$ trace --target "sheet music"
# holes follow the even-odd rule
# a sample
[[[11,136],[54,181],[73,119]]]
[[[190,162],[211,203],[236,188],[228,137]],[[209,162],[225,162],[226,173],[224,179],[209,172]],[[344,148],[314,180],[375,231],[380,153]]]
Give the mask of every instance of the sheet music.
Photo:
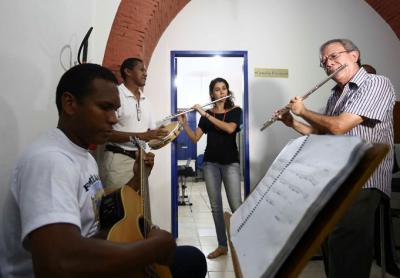
[[[272,277],[311,223],[318,212],[330,198],[359,161],[362,155],[370,146],[357,137],[321,135],[310,135],[301,137],[288,143],[275,160],[261,181],[236,212],[232,215],[230,228],[231,240],[235,248],[243,275],[247,278],[258,277]]]

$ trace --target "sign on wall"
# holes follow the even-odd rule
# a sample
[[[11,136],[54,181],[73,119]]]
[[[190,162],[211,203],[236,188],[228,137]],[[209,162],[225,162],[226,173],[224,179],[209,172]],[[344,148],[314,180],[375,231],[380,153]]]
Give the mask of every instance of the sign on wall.
[[[288,69],[281,69],[263,68],[255,68],[254,73],[255,73],[255,77],[272,78],[288,78]]]

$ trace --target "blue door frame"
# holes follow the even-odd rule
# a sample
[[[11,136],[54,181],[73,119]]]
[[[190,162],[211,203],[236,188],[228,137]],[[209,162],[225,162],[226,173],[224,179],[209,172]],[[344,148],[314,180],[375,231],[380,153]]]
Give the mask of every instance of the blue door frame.
[[[244,90],[243,101],[243,109],[244,153],[245,159],[244,176],[244,191],[246,197],[250,191],[249,152],[249,137],[248,130],[249,126],[248,119],[248,64],[247,51],[171,51],[171,69],[171,81],[170,85],[171,93],[171,112],[176,114],[177,106],[177,88],[174,81],[175,81],[178,72],[177,65],[177,58],[182,57],[212,57],[216,56],[223,57],[241,57],[244,59],[243,68]],[[171,160],[172,164],[171,171],[171,221],[172,233],[176,239],[178,236],[178,193],[177,186],[178,188],[177,165],[177,148],[175,140],[171,145]]]

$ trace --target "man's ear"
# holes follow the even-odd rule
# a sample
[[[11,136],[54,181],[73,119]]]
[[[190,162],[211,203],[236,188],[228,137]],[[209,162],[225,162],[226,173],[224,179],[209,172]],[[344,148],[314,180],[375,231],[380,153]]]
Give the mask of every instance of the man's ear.
[[[358,51],[354,51],[350,52],[351,55],[352,56],[355,63],[358,61],[360,54]]]
[[[132,74],[132,70],[128,68],[125,68],[124,70],[125,76],[131,76]]]
[[[66,93],[65,91],[61,98],[62,109],[63,113],[67,114],[68,115],[73,115],[76,111],[78,106],[76,97],[69,92],[67,91]]]

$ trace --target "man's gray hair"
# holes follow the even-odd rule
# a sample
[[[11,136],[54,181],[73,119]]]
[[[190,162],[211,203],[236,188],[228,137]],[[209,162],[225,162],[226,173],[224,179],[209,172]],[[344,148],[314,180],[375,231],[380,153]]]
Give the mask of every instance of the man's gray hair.
[[[360,58],[361,54],[359,49],[351,40],[347,39],[334,39],[330,40],[321,45],[320,49],[320,53],[329,45],[333,43],[338,43],[342,45],[345,49],[347,51],[357,51],[359,55],[359,57],[357,63],[360,67],[361,63]]]

